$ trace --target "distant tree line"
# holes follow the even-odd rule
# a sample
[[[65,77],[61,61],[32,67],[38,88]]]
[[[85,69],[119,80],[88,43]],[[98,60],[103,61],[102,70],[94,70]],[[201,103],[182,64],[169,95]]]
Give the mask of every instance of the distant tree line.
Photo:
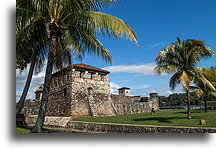
[[[170,94],[170,95],[166,97],[167,96],[159,96],[159,105],[162,106],[183,106],[187,105],[187,94],[185,93],[173,93],[175,94]],[[202,105],[204,104],[204,100],[199,98],[196,94],[195,92],[191,92],[190,94],[191,98],[190,103],[192,105]],[[209,97],[207,99],[208,104],[211,104],[215,103],[216,99],[213,95],[209,95]]]

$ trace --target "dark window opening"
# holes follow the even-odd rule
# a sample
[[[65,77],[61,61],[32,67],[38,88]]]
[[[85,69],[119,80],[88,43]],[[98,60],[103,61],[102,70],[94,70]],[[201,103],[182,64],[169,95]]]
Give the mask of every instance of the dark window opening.
[[[67,94],[67,89],[65,87],[63,90],[63,96],[66,96]]]

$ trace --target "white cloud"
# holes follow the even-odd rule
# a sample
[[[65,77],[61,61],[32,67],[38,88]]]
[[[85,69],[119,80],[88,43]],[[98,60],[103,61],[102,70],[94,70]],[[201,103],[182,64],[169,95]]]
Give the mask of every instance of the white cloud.
[[[119,88],[121,87],[117,84],[112,82],[110,82],[110,93],[113,94],[118,94],[118,88]]]
[[[112,66],[104,67],[103,69],[110,71],[112,73],[117,73],[121,72],[132,73],[143,75],[154,75],[154,69],[156,66],[156,64],[154,63],[146,63],[148,64],[134,65],[120,65]]]
[[[171,91],[166,91],[166,93],[170,94],[169,95],[174,93]]]
[[[130,91],[131,96],[146,96],[148,97],[150,93],[158,93],[158,95],[163,96],[168,96],[173,93],[168,86],[163,86],[159,87],[159,86],[154,87],[150,85],[143,85],[143,87],[139,86],[141,87],[135,89],[131,88],[131,93]],[[119,88],[122,87],[117,84],[112,82],[110,82],[110,93],[113,94],[118,94],[118,88]],[[182,92],[182,91],[181,87],[177,87],[175,91],[174,92],[174,93],[178,93]]]
[[[148,44],[147,46],[148,48],[152,48],[161,46],[165,46],[167,44],[164,42],[156,42],[158,43]]]
[[[21,74],[19,70],[16,70],[16,101],[18,101],[19,100],[23,90],[24,86],[25,85],[29,70],[29,64],[28,66]],[[35,94],[34,92],[38,89],[41,84],[43,84],[45,73],[45,66],[44,68],[41,73],[40,73],[37,75],[33,75],[31,83],[26,99],[33,99],[35,98]]]
[[[168,86],[159,86],[161,87],[154,86],[156,87],[151,87],[139,89],[131,89],[131,95],[136,96],[149,96],[149,94],[154,92],[158,93],[159,96],[169,96],[170,94],[177,93],[182,93],[183,91],[182,92],[182,87],[178,86],[179,87],[176,87],[175,91],[172,92]]]

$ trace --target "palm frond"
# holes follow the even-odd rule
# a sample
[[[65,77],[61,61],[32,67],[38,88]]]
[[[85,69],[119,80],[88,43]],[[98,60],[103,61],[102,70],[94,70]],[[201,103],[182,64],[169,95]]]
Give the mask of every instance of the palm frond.
[[[122,20],[116,17],[105,13],[93,11],[88,11],[88,16],[89,14],[92,19],[93,24],[95,27],[95,31],[96,29],[98,33],[102,33],[104,35],[112,35],[117,38],[122,38],[125,34],[129,39],[130,37],[130,40],[134,41],[137,46],[138,46],[138,44],[135,31],[125,22]]]
[[[215,70],[209,68],[203,67],[197,67],[195,73],[196,74],[195,78],[194,83],[206,92],[207,91],[211,91],[215,92],[216,91],[215,86],[216,79],[215,77],[216,75]]]
[[[94,30],[91,25],[88,25],[88,23],[80,22],[78,23],[82,23],[79,25],[79,24],[76,26],[71,25],[68,27],[69,35],[70,33],[70,38],[74,41],[76,41],[76,44],[78,48],[80,44],[80,46],[84,52],[87,52],[92,55],[96,55],[96,56],[100,57],[106,61],[106,62],[111,63],[112,59],[112,55],[110,53],[100,42],[97,38],[95,33]]]
[[[178,80],[179,81],[181,81],[185,89],[185,90],[189,90],[189,85],[191,82],[193,78],[194,77],[190,75],[185,71],[184,70],[181,74],[181,75]]]
[[[189,91],[190,87],[189,86],[193,79],[196,79],[196,74],[197,76],[195,65],[203,58],[208,57],[213,55],[212,51],[203,41],[195,39],[181,40],[178,36],[175,43],[170,43],[170,45],[161,50],[159,54],[156,58],[155,61],[156,61],[158,65],[155,69],[156,74],[160,74],[163,72],[169,73],[176,72],[181,73],[181,76],[180,76],[178,81],[181,81],[186,91]],[[198,76],[203,79],[202,80],[202,84],[210,85],[209,86],[212,90],[213,88],[211,85],[206,79],[201,77],[201,75]],[[171,88],[175,88],[175,85],[171,85],[170,84]],[[173,77],[171,81],[172,82],[176,79],[174,79]]]
[[[194,90],[198,97],[201,98],[206,94],[202,91],[204,90],[198,89],[196,89]]]
[[[174,74],[170,79],[169,85],[172,91],[173,90],[174,90],[177,84],[180,84],[179,78],[180,80],[181,73],[178,72]]]
[[[154,72],[159,75],[163,73],[169,73],[169,74],[173,73],[177,71],[177,67],[174,65],[159,65],[154,68]]]
[[[215,98],[216,96],[216,92],[211,92],[211,96],[212,94]]]

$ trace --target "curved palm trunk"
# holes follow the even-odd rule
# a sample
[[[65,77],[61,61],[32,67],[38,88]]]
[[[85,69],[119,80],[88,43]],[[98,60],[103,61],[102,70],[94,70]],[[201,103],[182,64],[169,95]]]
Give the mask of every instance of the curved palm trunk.
[[[186,118],[190,119],[193,117],[191,117],[190,104],[190,92],[191,91],[187,90],[187,99],[188,113],[188,117]]]
[[[28,75],[24,88],[23,92],[20,99],[16,105],[16,116],[20,113],[24,106],[24,103],[29,89],[33,74],[36,61],[37,56],[39,49],[38,49],[34,50],[34,51],[31,64],[30,67]]]
[[[51,80],[53,66],[54,58],[54,47],[55,37],[51,35],[50,34],[49,25],[47,25],[47,31],[49,35],[50,42],[50,46],[48,55],[48,59],[47,64],[45,76],[44,85],[42,97],[40,104],[39,112],[38,117],[36,123],[31,132],[34,133],[39,133],[43,132],[43,127],[45,116],[47,101],[48,103],[49,88]]]

